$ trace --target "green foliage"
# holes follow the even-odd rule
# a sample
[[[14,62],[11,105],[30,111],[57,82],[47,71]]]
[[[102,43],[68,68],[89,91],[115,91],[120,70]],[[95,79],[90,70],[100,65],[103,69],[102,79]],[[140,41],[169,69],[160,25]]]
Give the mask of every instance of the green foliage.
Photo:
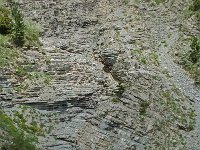
[[[126,6],[129,2],[129,0],[123,0],[123,2]]]
[[[42,128],[40,127],[36,121],[33,121],[29,123],[28,124],[26,119],[27,117],[28,116],[24,115],[24,112],[22,112],[25,111],[23,107],[22,109],[23,111],[21,112],[17,111],[14,111],[14,117],[13,121],[18,124],[18,128],[19,127],[24,131],[27,133],[29,133],[33,135],[35,134],[38,135],[42,134],[43,132]],[[32,110],[31,113],[34,113]]]
[[[18,4],[13,2],[10,2],[10,9],[7,8],[3,6],[0,6],[0,54],[1,52],[0,59],[0,67],[8,66],[9,65],[15,61],[18,56],[18,50],[13,46],[13,42],[16,46],[23,46],[25,42],[26,46],[30,45],[35,46],[39,46],[39,37],[41,30],[40,32],[39,26],[35,26],[37,25],[33,23],[26,22],[26,26],[25,24],[24,26],[23,17],[21,13],[18,8]],[[21,75],[23,74],[23,70],[19,69],[15,73]]]
[[[14,60],[18,57],[18,53],[17,49],[13,48],[6,47],[6,42],[7,44],[10,39],[10,38],[11,37],[7,36],[0,35],[0,67],[8,66],[10,64],[14,62]]]
[[[0,47],[5,47],[8,42],[9,42],[10,38],[8,35],[1,35],[0,33]]]
[[[35,145],[36,140],[35,139],[34,137],[28,134],[25,134],[22,129],[18,128],[18,124],[16,123],[7,115],[1,110],[0,111],[0,131],[4,131],[2,136],[1,134],[0,136],[1,142],[2,140],[4,144],[0,146],[0,149],[13,150],[35,150],[37,149]]]
[[[198,37],[193,37],[191,41],[190,48],[191,46],[191,50],[187,52],[181,56],[181,60],[180,64],[183,65],[183,66],[186,70],[190,72],[191,76],[194,78],[196,83],[199,84],[200,82],[200,69],[199,71],[200,63],[200,38]]]
[[[13,1],[14,0],[8,0],[9,2],[9,8],[7,8],[3,6],[0,7],[0,34],[7,35],[5,36],[3,36],[1,35],[0,40],[0,46],[5,47],[8,42],[8,39],[14,43],[17,47],[21,47],[25,45],[24,44],[27,46],[35,46],[39,47],[40,46],[39,37],[41,32],[40,28],[41,30],[40,26],[33,22],[29,21],[24,22],[22,13],[21,12],[19,8],[19,4],[18,3]]]
[[[13,19],[13,23],[12,36],[13,41],[15,45],[21,47],[23,46],[25,42],[25,37],[24,39],[25,33],[25,27],[23,19],[23,16],[18,7],[19,7],[17,3],[13,2],[10,2],[10,6]]]
[[[149,101],[145,100],[144,102],[143,100],[140,104],[140,108],[139,111],[140,115],[145,115],[148,107],[149,107],[150,103]]]
[[[159,4],[165,2],[165,0],[152,0],[157,4]]]
[[[113,97],[115,98],[112,98],[112,102],[115,103],[119,103],[120,101],[121,100],[117,97]]]
[[[125,86],[121,83],[120,82],[117,86],[117,90],[116,88],[115,93],[117,97],[121,97],[125,90]]]
[[[29,21],[24,22],[22,13],[21,12],[19,9],[18,3],[11,1],[9,2],[10,10],[8,8],[1,6],[0,9],[0,34],[7,34],[5,35],[11,34],[8,36],[12,37],[12,40],[15,45],[21,47],[25,44],[27,46],[31,45],[32,46],[38,46],[40,45],[39,38],[41,31],[39,25],[33,22],[27,22]]]
[[[192,3],[191,7],[190,5],[190,10],[195,11],[196,11],[200,10],[200,0],[193,0]]]
[[[49,85],[52,79],[52,76],[48,74],[41,72],[32,72],[28,74],[28,77],[33,80],[36,79],[42,79],[44,83],[48,85],[48,83]]]
[[[149,54],[150,60],[151,62],[157,66],[161,65],[160,64],[159,57],[156,52],[152,52]]]
[[[41,30],[38,24],[37,24],[33,22],[25,22],[25,38],[26,42],[25,40],[25,45],[29,45],[38,46],[40,45],[39,38],[41,31]]]
[[[131,55],[135,57],[138,61],[139,62],[144,65],[151,64],[155,64],[153,65],[158,66],[160,65],[159,58],[156,52],[152,51],[153,52],[146,52],[145,54],[145,51],[139,50],[135,49],[137,50],[133,50],[131,51]]]
[[[9,34],[11,32],[12,26],[12,22],[10,10],[4,7],[0,6],[0,34]]]
[[[197,19],[197,21],[200,21],[200,0],[192,0],[192,3],[189,9],[194,12],[195,15]]]
[[[27,71],[22,67],[18,66],[17,66],[15,71],[15,75],[20,76],[18,77],[23,77],[28,75]]]
[[[169,91],[162,93],[164,98],[166,98],[165,103],[167,109],[169,109],[169,111],[173,112],[174,115],[175,113],[174,119],[180,122],[178,123],[182,125],[180,126],[179,124],[178,127],[179,129],[187,131],[191,131],[194,127],[196,122],[195,119],[195,115],[196,117],[195,111],[192,109],[188,110],[186,115],[185,113],[184,115],[183,108],[184,107],[179,107],[181,106],[177,104],[176,100],[173,99],[172,96]]]
[[[196,15],[197,21],[200,21],[200,12],[198,12],[200,11],[196,12]]]
[[[200,57],[200,42],[197,37],[193,37],[192,40],[191,45],[190,46],[192,50],[189,52],[189,57],[193,64],[194,63],[195,65],[195,62],[196,64]]]
[[[35,150],[37,149],[35,145],[33,143],[33,138],[26,136],[23,132],[19,132],[19,133],[15,135],[12,139],[12,143],[6,144],[8,145],[4,145],[4,148],[6,148],[6,150]]]

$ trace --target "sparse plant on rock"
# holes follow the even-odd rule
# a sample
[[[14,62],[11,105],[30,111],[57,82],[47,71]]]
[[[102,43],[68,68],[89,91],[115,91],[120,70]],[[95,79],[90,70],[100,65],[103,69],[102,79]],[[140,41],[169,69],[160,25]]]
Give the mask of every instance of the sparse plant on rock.
[[[123,0],[123,2],[126,6],[129,2],[129,0]]]
[[[150,102],[146,100],[140,103],[140,110],[139,111],[140,115],[145,115],[148,107],[149,107],[150,103]]]
[[[121,97],[125,90],[125,86],[121,83],[120,82],[117,86],[117,88],[115,92],[115,93],[117,97]]]

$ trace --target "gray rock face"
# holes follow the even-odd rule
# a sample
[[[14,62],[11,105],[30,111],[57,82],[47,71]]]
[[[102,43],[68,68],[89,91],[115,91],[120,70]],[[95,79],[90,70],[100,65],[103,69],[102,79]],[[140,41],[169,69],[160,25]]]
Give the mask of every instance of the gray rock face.
[[[28,60],[34,64],[30,73],[34,74],[34,70],[48,74],[52,78],[47,85],[43,83],[49,78],[47,77],[38,78],[32,82],[27,79],[22,80],[28,84],[28,88],[17,93],[12,87],[23,84],[16,77],[12,75],[12,70],[2,70],[0,77],[0,85],[4,88],[0,95],[2,106],[7,110],[11,110],[15,108],[12,104],[20,104],[32,106],[41,114],[40,122],[44,123],[48,129],[52,124],[52,129],[43,136],[39,137],[39,142],[38,146],[43,149],[52,150],[113,150],[142,150],[146,147],[150,149],[161,149],[164,143],[166,148],[171,149],[175,148],[180,149],[184,147],[182,139],[182,132],[179,128],[180,123],[187,130],[192,117],[187,115],[192,107],[188,98],[175,88],[171,79],[167,78],[159,64],[157,56],[155,41],[149,40],[156,30],[144,23],[146,18],[155,17],[156,14],[147,13],[148,11],[157,12],[154,6],[150,6],[148,2],[140,3],[136,6],[130,2],[127,6],[119,0],[107,1],[109,0],[49,0],[37,1],[25,0],[20,3],[26,17],[35,21],[42,25],[44,32],[41,40],[43,44],[42,50],[31,49],[33,50],[23,52],[23,59]],[[177,13],[169,11],[171,13]]]
[[[101,55],[100,54],[101,61],[104,66],[104,70],[105,72],[109,72],[112,68],[116,61],[117,57],[116,51],[112,49],[105,49],[107,50],[103,51]]]

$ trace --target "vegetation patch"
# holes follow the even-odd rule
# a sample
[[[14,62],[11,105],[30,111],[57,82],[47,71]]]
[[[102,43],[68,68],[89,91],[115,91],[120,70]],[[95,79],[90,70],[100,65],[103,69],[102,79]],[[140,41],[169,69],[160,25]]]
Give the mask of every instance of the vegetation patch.
[[[25,24],[25,45],[27,46],[31,45],[39,47],[40,45],[39,36],[40,38],[40,33],[42,32],[41,28],[37,23],[30,21],[26,21]]]
[[[192,5],[190,6],[190,10],[195,11],[196,11],[200,10],[200,0],[192,0]]]
[[[23,19],[23,16],[21,12],[18,7],[18,3],[14,2],[10,2],[9,5],[10,3],[11,14],[12,12],[12,17],[13,21],[12,19],[13,25],[12,23],[13,29],[12,27],[12,32],[11,36],[14,44],[19,47],[22,47],[24,45],[25,41],[24,37],[25,33],[25,27]]]
[[[37,140],[33,134],[29,134],[24,131],[20,126],[21,123],[15,121],[1,110],[0,111],[0,132],[4,133],[2,134],[0,134],[0,144],[1,144],[0,148],[3,150],[27,150],[27,149],[31,150],[35,150],[37,149],[35,145],[37,141]]]
[[[112,102],[115,103],[119,103],[120,101],[121,100],[117,97],[113,97],[115,98],[112,98]]]
[[[146,100],[144,102],[143,100],[140,104],[140,110],[139,111],[140,115],[145,115],[150,104],[150,102]]]
[[[190,7],[190,10],[193,11],[197,19],[197,21],[200,21],[200,0],[192,0],[192,3]]]
[[[181,61],[179,63],[188,71],[189,71],[191,75],[194,79],[197,84],[199,84],[200,82],[200,37],[192,37],[190,47],[191,49],[183,54],[181,56]]]
[[[142,112],[142,114],[145,114],[147,108],[149,107],[148,114],[150,116],[152,107],[156,110],[156,114],[154,111],[152,115],[156,118],[151,118],[151,120],[154,120],[154,128],[152,132],[153,137],[150,138],[150,142],[146,145],[146,149],[148,150],[161,149],[185,149],[185,145],[186,143],[184,137],[182,136],[182,132],[179,131],[181,130],[187,132],[188,132],[194,129],[195,123],[195,116],[194,109],[192,108],[188,108],[184,107],[185,105],[180,101],[185,101],[180,97],[182,99],[175,99],[174,97],[174,93],[170,90],[166,90],[168,91],[161,91],[160,94],[162,98],[163,99],[156,99],[152,101],[153,105],[150,107],[145,101],[141,106],[142,106],[140,112]]]
[[[7,43],[7,42],[10,38],[6,36],[0,35],[0,55],[1,53],[0,58],[0,67],[3,67],[8,66],[13,63],[14,63],[17,58],[19,54],[19,51],[15,48],[14,47],[12,48],[7,47],[3,44]]]
[[[151,1],[157,4],[157,5],[161,3],[165,2],[165,0],[153,0]]]
[[[0,34],[4,34],[2,35],[8,34],[10,33],[13,25],[12,23],[11,14],[10,10],[2,6],[0,6]]]
[[[15,86],[15,90],[19,92],[28,88],[28,83],[24,82],[26,79],[33,80],[40,78],[45,84],[49,84],[51,80],[50,76],[44,73],[41,73],[35,70],[33,66],[31,69],[31,65],[28,62],[27,58],[23,57],[24,56],[22,52],[21,53],[22,48],[20,48],[25,46],[25,47],[29,48],[33,46],[39,47],[40,45],[39,38],[41,31],[39,26],[35,23],[27,21],[24,21],[24,19],[22,13],[19,8],[19,4],[11,0],[10,0],[8,4],[9,4],[8,7],[3,6],[0,6],[0,54],[1,52],[0,59],[0,67],[10,67],[10,68],[13,72],[15,76],[15,77],[20,83],[21,84],[16,87]],[[20,60],[18,59],[20,56]]]
[[[24,21],[23,15],[19,9],[19,4],[13,1],[9,2],[9,7],[1,6],[0,7],[0,34],[9,36],[12,40],[12,44],[14,44],[19,47],[21,47],[25,45],[28,46],[28,45],[39,46],[39,38],[41,31],[40,27],[36,23],[28,21]]]
[[[128,4],[130,0],[123,0],[123,4],[127,5]]]
[[[119,83],[117,86],[116,90],[114,91],[117,97],[121,97],[125,90],[125,85],[124,87],[123,83]]]
[[[144,51],[140,50],[132,50],[131,53],[131,55],[137,59],[139,63],[143,64],[144,65],[152,65],[152,64],[156,66],[159,66],[160,64],[159,58],[156,52],[147,52],[145,53]]]

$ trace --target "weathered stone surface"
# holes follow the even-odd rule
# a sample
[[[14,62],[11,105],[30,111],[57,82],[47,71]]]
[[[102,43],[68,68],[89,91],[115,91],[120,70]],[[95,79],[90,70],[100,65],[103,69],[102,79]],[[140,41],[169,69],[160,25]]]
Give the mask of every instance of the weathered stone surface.
[[[20,92],[14,91],[0,94],[1,102],[3,107],[9,106],[8,100],[15,104],[29,105],[36,109],[41,115],[40,122],[46,125],[46,130],[52,125],[52,129],[43,137],[39,137],[39,147],[43,149],[54,150],[79,150],[102,150],[106,149],[123,150],[143,150],[145,146],[149,146],[153,148],[159,148],[159,144],[164,144],[167,138],[169,145],[165,146],[170,149],[183,147],[181,139],[179,127],[177,126],[183,119],[190,120],[190,116],[187,115],[191,106],[188,98],[175,88],[171,80],[162,73],[163,69],[158,64],[157,52],[155,49],[159,44],[155,44],[158,39],[151,40],[152,36],[157,34],[156,26],[153,28],[154,23],[148,20],[154,18],[158,19],[166,15],[176,13],[169,10],[163,11],[160,17],[155,15],[160,11],[159,7],[152,6],[147,2],[141,2],[137,4],[130,2],[127,6],[121,0],[115,0],[111,1],[105,0],[50,0],[38,1],[24,0],[20,3],[26,17],[35,21],[42,25],[44,31],[41,40],[43,44],[42,50],[32,49],[23,52],[23,59],[19,61],[26,67],[26,59],[31,64],[33,64],[29,71],[31,74],[35,71],[46,73],[52,77],[48,84],[45,84],[42,78],[37,78],[33,82],[28,79],[19,79],[12,76],[12,71],[7,71],[3,70],[0,79],[3,89],[11,89],[17,84],[22,85],[22,80],[28,84],[27,88]],[[11,78],[17,79],[13,83],[7,82]],[[180,125],[187,128],[188,123],[187,121]],[[169,15],[172,23],[175,15]],[[12,111],[15,107],[7,109]],[[173,143],[173,138],[178,141]]]

